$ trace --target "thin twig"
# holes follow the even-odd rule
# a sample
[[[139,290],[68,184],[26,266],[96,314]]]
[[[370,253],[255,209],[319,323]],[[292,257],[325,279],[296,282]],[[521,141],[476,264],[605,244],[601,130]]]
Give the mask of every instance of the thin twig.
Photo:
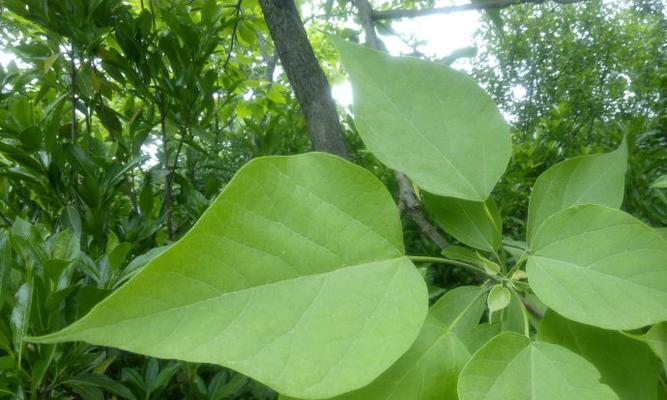
[[[373,11],[372,16],[372,20],[398,19],[419,17],[440,14],[447,14],[475,10],[482,10],[501,9],[522,4],[539,4],[544,3],[548,0],[507,0],[503,1],[498,1],[491,3],[479,3],[449,6],[423,9],[411,9],[413,10],[403,9],[387,10]],[[551,0],[556,3],[561,4],[571,4],[589,0]]]
[[[544,313],[531,303],[525,298],[521,296],[518,297],[520,297],[523,304],[528,312],[529,312],[534,316],[539,319],[543,319],[544,317]]]
[[[395,171],[395,178],[399,187],[399,210],[404,211],[410,216],[424,234],[441,249],[446,248],[449,244],[445,237],[437,229],[426,217],[423,212],[421,205],[416,196],[409,180],[403,173]]]
[[[230,45],[227,56],[224,63],[223,62],[222,70],[225,71],[227,66],[231,59],[232,53],[235,47],[236,37],[241,9],[242,0],[238,0],[235,6],[235,17],[237,18],[233,25]]]
[[[71,143],[76,143],[77,139],[77,129],[76,106],[76,88],[77,70],[75,62],[76,56],[76,48],[73,42],[71,45],[70,57],[71,61],[70,76],[70,87],[71,105],[72,109],[71,114]]]
[[[168,238],[171,240],[173,237],[172,210],[171,185],[171,180],[169,174],[169,156],[168,141],[166,127],[167,109],[164,100],[164,93],[162,93],[160,97],[159,110],[160,108],[160,126],[163,149],[163,167],[167,172],[167,176],[165,177],[165,181],[163,203],[163,208],[166,218]]]

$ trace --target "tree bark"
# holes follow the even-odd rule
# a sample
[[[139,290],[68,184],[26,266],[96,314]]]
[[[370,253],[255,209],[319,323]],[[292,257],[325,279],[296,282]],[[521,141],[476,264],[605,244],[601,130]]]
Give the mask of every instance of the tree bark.
[[[336,109],[328,82],[316,58],[295,4],[293,0],[260,0],[265,20],[275,44],[276,49],[291,85],[304,112],[312,143],[314,149],[331,153],[345,158],[349,158],[346,144],[343,136]]]

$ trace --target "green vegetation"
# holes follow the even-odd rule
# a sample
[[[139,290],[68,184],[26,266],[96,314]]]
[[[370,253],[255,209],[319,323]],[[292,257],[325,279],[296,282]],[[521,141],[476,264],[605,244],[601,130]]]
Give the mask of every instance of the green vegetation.
[[[0,17],[1,43],[18,59],[0,70],[0,330],[0,399],[333,399],[337,400],[486,399],[661,399],[666,396],[667,242],[666,11],[659,1],[598,2],[472,2],[470,8],[486,9],[477,55],[462,50],[443,60],[388,56],[376,31],[390,32],[394,17],[459,11],[456,5],[438,8],[427,2],[370,4],[365,1],[312,3],[304,30],[293,2],[286,0],[235,1],[5,0]],[[355,96],[352,110],[335,109],[327,84],[349,76]],[[473,78],[446,65],[467,56]],[[357,31],[349,27],[352,16],[361,23]]]

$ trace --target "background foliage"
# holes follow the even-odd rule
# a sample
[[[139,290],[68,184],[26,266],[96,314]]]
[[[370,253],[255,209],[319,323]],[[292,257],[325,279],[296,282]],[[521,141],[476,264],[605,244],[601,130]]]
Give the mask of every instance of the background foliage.
[[[242,164],[259,155],[304,153],[310,146],[304,118],[280,66],[257,1],[4,0],[0,17],[0,41],[4,52],[14,53],[18,58],[0,69],[0,380],[0,395],[9,398],[142,398],[273,399],[276,394],[241,375],[215,366],[159,360],[80,343],[54,346],[27,344],[22,337],[54,331],[77,319],[190,228]],[[523,5],[502,10],[502,25],[489,18],[478,34],[478,54],[470,60],[473,76],[485,86],[512,123],[514,154],[510,168],[493,195],[506,218],[506,236],[522,238],[530,186],[547,167],[569,156],[613,149],[624,135],[629,143],[630,160],[624,208],[654,226],[667,226],[667,200],[663,192],[649,188],[652,182],[667,171],[667,20],[660,0],[631,0],[606,3],[594,1],[571,5]],[[332,82],[342,78],[337,52],[322,34],[322,29],[355,40],[361,35],[350,2],[309,3],[312,15],[304,15],[315,51]],[[346,111],[340,109],[353,159],[375,173],[398,195],[389,171],[364,151]],[[434,298],[450,287],[474,281],[473,275],[433,266],[422,269]],[[436,249],[406,216],[406,245],[413,254],[433,253]],[[375,4],[377,8],[430,6],[428,1]]]

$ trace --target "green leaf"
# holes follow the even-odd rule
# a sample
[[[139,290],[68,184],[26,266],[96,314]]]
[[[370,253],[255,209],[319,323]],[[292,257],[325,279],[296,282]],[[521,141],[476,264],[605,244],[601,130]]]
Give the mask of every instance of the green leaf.
[[[498,209],[494,201],[490,198],[484,202],[478,202],[438,196],[423,192],[422,197],[425,208],[445,231],[464,244],[484,251],[495,252],[502,243],[502,223]]]
[[[626,330],[638,328],[667,320],[667,262],[667,241],[653,229],[626,213],[600,205],[583,205],[566,209],[550,217],[535,234],[527,264],[527,271],[531,287],[542,302],[560,314],[575,321],[608,329]]]
[[[507,306],[496,312],[491,313],[489,317],[490,322],[495,325],[497,324],[502,332],[507,331],[511,331],[523,334],[529,330],[529,328],[526,324],[526,311],[519,295],[514,291],[510,291],[510,299]]]
[[[480,256],[477,252],[469,248],[461,246],[453,245],[449,245],[442,251],[442,255],[450,259],[466,262],[481,266],[484,264],[484,258]]]
[[[107,253],[109,264],[112,269],[118,269],[124,262],[132,248],[132,243],[123,242],[116,245]]]
[[[66,380],[62,383],[73,386],[84,386],[100,388],[126,399],[132,400],[136,398],[132,392],[126,387],[120,383],[115,381],[111,378],[103,374],[84,373]]]
[[[512,295],[510,290],[500,284],[496,284],[490,291],[487,298],[487,304],[490,312],[495,312],[503,309],[507,307],[510,303]]]
[[[654,228],[655,230],[667,240],[667,227],[662,227],[660,228]]]
[[[456,397],[456,384],[459,372],[470,357],[470,353],[462,342],[460,334],[467,333],[477,325],[484,311],[484,291],[480,287],[464,286],[449,291],[434,304],[418,338],[408,351],[392,366],[369,385],[361,389],[335,397],[334,400],[401,400],[415,398],[426,400],[452,399]],[[291,400],[286,397],[281,397],[282,400]]]
[[[528,212],[527,233],[528,243],[532,241],[534,235],[542,223],[550,216],[570,206],[585,204],[596,204],[605,205],[612,208],[620,208],[623,199],[625,178],[627,166],[627,146],[624,139],[618,149],[609,153],[581,156],[563,161],[547,169],[536,181],[530,199]]]
[[[497,323],[483,323],[473,327],[465,332],[460,338],[468,350],[470,354],[473,354],[501,332],[501,325]]]
[[[491,98],[467,75],[440,64],[408,57],[396,58],[374,50],[334,38],[335,43],[340,51],[343,65],[350,76],[353,89],[355,122],[359,133],[369,150],[384,164],[409,176],[420,188],[437,195],[476,201],[485,201],[507,166],[511,151],[509,128]]]
[[[641,341],[647,344],[652,351],[659,357],[662,362],[664,368],[667,370],[667,322],[662,322],[652,326],[644,334],[637,334],[625,333],[625,335]]]
[[[565,347],[583,357],[596,367],[601,375],[601,382],[611,387],[621,400],[655,399],[658,388],[658,364],[648,346],[640,342],[627,337],[617,331],[605,330],[571,321],[549,310],[539,326],[537,340],[550,343]]]
[[[31,279],[21,285],[15,295],[15,304],[11,314],[10,323],[12,334],[13,346],[18,355],[18,364],[21,365],[24,343],[28,330],[32,306],[34,289],[34,281]]]
[[[485,299],[484,295],[486,291],[477,286],[461,286],[448,291],[430,308],[430,314],[448,327],[453,332],[462,338],[466,332],[478,325],[485,308]]]
[[[80,238],[69,229],[65,229],[53,235],[48,239],[47,243],[51,260],[52,259],[65,260],[70,261],[76,259],[80,253]]]
[[[654,181],[651,187],[656,188],[667,188],[667,174],[666,174],[664,175],[663,175]]]
[[[542,342],[532,342],[525,336],[516,333],[506,332],[495,337],[477,352],[461,372],[458,387],[459,400],[557,400],[570,399],[603,400],[617,400],[618,398],[609,387],[599,382],[601,374],[588,361],[567,349],[556,345]]]
[[[7,291],[9,287],[9,282],[11,270],[14,262],[13,259],[13,254],[10,243],[9,237],[3,234],[0,238],[0,309],[7,295]]]
[[[97,305],[86,317],[62,331],[33,340],[43,343],[80,340],[158,357],[225,365],[288,395],[306,398],[330,397],[365,386],[383,372],[407,350],[418,335],[427,311],[427,290],[419,272],[404,254],[399,216],[390,194],[372,174],[334,156],[318,153],[297,156],[257,158],[242,168],[194,227],[183,238],[153,260],[123,287]]]

